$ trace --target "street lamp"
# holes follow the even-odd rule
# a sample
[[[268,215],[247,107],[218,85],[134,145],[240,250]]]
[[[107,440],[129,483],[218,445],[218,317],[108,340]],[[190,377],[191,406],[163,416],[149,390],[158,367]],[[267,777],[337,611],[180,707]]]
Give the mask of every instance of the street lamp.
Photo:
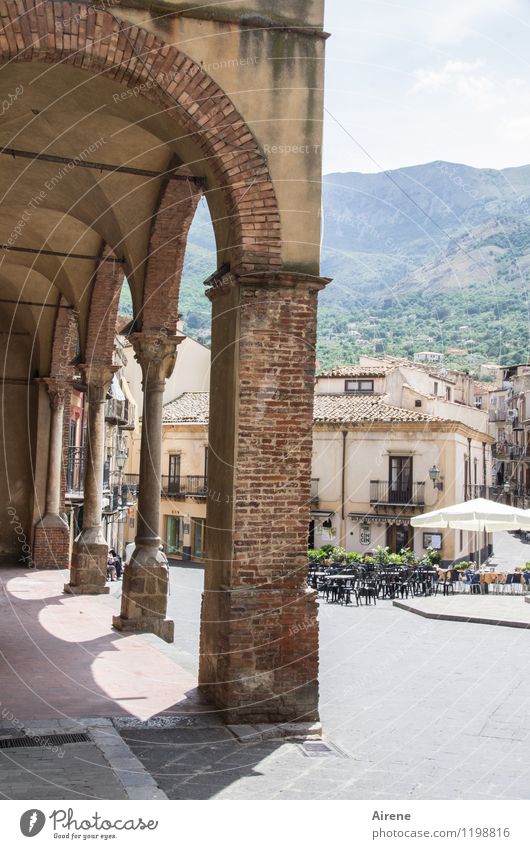
[[[433,487],[441,492],[443,489],[443,479],[440,470],[436,464],[432,464],[434,465],[429,469],[429,476],[433,484]]]
[[[128,458],[128,453],[127,448],[121,447],[119,451],[117,452],[116,457],[116,464],[119,472],[122,473]]]

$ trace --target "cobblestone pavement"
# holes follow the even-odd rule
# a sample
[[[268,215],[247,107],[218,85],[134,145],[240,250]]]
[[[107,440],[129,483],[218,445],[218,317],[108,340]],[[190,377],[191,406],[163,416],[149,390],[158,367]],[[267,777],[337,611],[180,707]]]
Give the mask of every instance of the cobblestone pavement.
[[[530,795],[530,745],[527,720],[530,706],[530,635],[527,630],[421,618],[386,603],[357,608],[321,603],[321,716],[329,752],[308,758],[300,744],[281,740],[242,744],[221,722],[218,716],[192,697],[187,715],[169,709],[147,726],[141,721],[157,711],[154,701],[151,713],[120,703],[111,730],[129,744],[119,751],[114,738],[106,749],[97,734],[93,738],[106,765],[103,781],[98,753],[91,752],[88,765],[81,763],[77,750],[58,763],[46,764],[46,752],[29,770],[53,784],[69,787],[60,798],[107,797],[145,798],[155,792],[136,761],[127,760],[133,753],[165,794],[174,799],[300,799],[437,798],[520,799]],[[197,666],[198,625],[203,576],[201,567],[172,565],[170,614],[175,620],[176,646],[169,646],[151,636],[138,637],[138,657],[168,664],[194,678]],[[1,759],[0,790],[6,797],[25,791],[27,750]],[[106,622],[110,608],[118,606],[119,586],[113,585],[111,599],[98,599]],[[27,647],[22,643],[17,669],[23,672]],[[516,543],[525,551],[530,549],[510,537],[505,547]],[[129,790],[122,781],[125,773],[130,774]],[[44,798],[33,786],[28,795]],[[76,651],[75,636],[69,634],[70,646]]]
[[[387,602],[361,608],[321,604],[321,713],[325,740],[337,747],[322,757],[306,757],[300,745],[281,741],[241,744],[213,717],[190,718],[187,725],[161,731],[137,729],[122,732],[131,747],[170,798],[283,798],[287,799],[322,798],[354,799],[383,798],[527,798],[530,792],[530,744],[527,719],[530,707],[529,631],[458,622],[427,620],[397,609]],[[202,579],[200,570],[172,568],[172,607],[179,639],[191,649],[196,632]]]
[[[527,560],[530,560],[530,543],[523,542],[519,536],[507,532],[494,534],[493,538],[494,548],[492,562],[496,563],[501,570],[512,569],[517,566],[523,565]]]
[[[62,746],[62,759],[46,748],[0,751],[0,798],[21,800],[26,799],[127,799],[126,793],[96,744],[79,743]]]

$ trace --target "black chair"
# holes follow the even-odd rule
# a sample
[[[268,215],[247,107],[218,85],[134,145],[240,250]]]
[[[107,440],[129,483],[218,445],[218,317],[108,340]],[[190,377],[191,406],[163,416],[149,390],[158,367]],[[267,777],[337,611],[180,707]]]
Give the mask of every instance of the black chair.
[[[363,581],[361,585],[356,591],[357,606],[361,603],[363,598],[366,605],[373,603],[376,605],[377,593],[377,585],[375,581],[368,579]]]
[[[454,595],[454,585],[458,580],[458,574],[457,570],[448,570],[442,577],[438,576],[435,583],[434,594],[436,595],[441,586],[443,595],[448,595],[450,590]]]

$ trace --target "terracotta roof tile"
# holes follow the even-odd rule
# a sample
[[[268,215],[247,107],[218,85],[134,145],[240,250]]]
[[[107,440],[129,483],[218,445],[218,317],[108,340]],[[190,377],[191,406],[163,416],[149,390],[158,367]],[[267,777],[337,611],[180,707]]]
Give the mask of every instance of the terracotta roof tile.
[[[384,403],[380,396],[368,395],[322,394],[314,396],[314,421],[318,423],[332,423],[352,424],[365,422],[404,423],[444,421],[444,419],[416,411],[394,407]],[[172,401],[163,406],[163,424],[208,424],[209,410],[209,392],[185,392]]]
[[[383,377],[391,370],[395,368],[395,365],[360,366],[353,366],[351,365],[338,367],[328,371],[320,373],[317,377],[322,378],[330,378],[345,377],[343,378]]]
[[[184,392],[174,400],[164,405],[162,424],[181,423],[207,424],[209,413],[209,392]]]
[[[336,395],[321,394],[315,396],[314,421],[320,423],[335,423],[352,424],[365,422],[404,423],[444,421],[443,419],[413,410],[404,409],[391,406],[385,403],[380,396]]]

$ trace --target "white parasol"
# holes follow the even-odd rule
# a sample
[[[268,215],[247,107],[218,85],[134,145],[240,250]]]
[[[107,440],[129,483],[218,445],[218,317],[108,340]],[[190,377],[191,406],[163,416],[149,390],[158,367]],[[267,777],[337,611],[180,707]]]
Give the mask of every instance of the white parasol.
[[[443,528],[465,530],[478,533],[483,532],[491,533],[497,531],[504,531],[521,529],[530,530],[530,512],[486,499],[479,498],[416,516],[410,520],[413,527],[433,529]],[[480,567],[480,543],[478,544]]]

